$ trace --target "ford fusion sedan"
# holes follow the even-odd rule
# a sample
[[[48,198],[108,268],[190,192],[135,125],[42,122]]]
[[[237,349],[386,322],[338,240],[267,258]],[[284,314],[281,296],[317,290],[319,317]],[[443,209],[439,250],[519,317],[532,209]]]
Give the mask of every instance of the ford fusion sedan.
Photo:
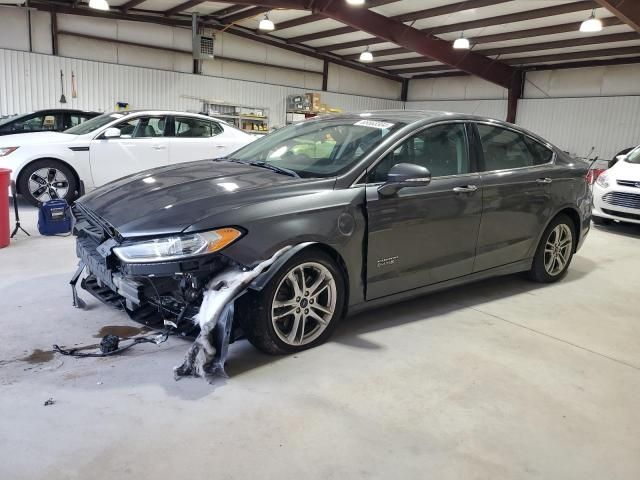
[[[640,145],[626,154],[618,155],[615,164],[600,174],[593,185],[594,204],[593,211],[593,221],[597,224],[605,224],[617,221],[640,224]]]
[[[16,183],[17,189],[30,203],[37,205],[50,199],[61,198],[71,201],[76,198],[82,190],[81,185],[88,191],[118,178],[152,168],[196,160],[222,157],[253,141],[254,137],[224,122],[202,115],[182,112],[162,111],[128,111],[103,114],[62,132],[41,132],[0,137],[0,167],[12,169],[11,177]]]
[[[438,112],[376,111],[315,119],[288,126],[250,144],[225,158],[167,166],[120,179],[79,199],[75,204],[77,253],[89,272],[81,285],[102,301],[124,307],[135,319],[161,315],[178,323],[196,315],[209,280],[225,268],[247,269],[291,246],[235,303],[234,339],[244,334],[257,348],[272,354],[298,351],[325,342],[343,315],[492,276],[524,272],[537,282],[555,282],[563,277],[589,230],[591,213],[591,191],[586,179],[588,164],[574,160],[539,136],[511,124],[480,117]]]

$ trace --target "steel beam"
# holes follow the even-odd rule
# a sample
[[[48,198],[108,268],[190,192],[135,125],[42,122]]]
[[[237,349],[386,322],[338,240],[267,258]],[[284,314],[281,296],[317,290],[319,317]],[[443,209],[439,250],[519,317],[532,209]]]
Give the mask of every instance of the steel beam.
[[[487,49],[474,49],[475,52],[486,56],[503,55],[527,52],[534,52],[553,49],[560,49],[568,47],[592,45],[636,40],[640,40],[638,34],[634,32],[621,33],[605,35],[581,37],[559,41],[535,43],[508,47],[503,47]],[[423,57],[410,57],[412,58],[397,59],[385,61],[378,61],[372,64],[378,67],[385,67],[401,65],[408,65],[418,63],[423,63],[430,60]]]
[[[438,16],[449,15],[461,11],[479,8],[508,2],[512,0],[466,0],[461,2],[453,3],[437,7],[422,10],[389,17],[390,18],[404,23]],[[314,40],[340,35],[357,31],[357,29],[352,27],[341,27],[333,29],[295,37],[287,39],[291,43],[302,43]],[[376,5],[367,5],[367,8],[372,8]]]
[[[135,7],[147,0],[130,0],[125,3],[119,6],[120,10],[121,10],[126,13],[130,9]]]
[[[423,34],[432,35],[455,32],[478,28],[483,28],[491,26],[509,24],[515,22],[521,22],[533,19],[546,18],[553,16],[580,11],[588,10],[598,5],[593,0],[584,0],[576,2],[532,10],[503,15],[476,20],[422,29]],[[320,51],[333,51],[359,47],[381,43],[387,41],[379,38],[373,38],[338,44],[329,45],[317,48]]]
[[[220,18],[220,21],[226,24],[231,24],[237,22],[263,14],[270,10],[267,8],[259,7],[255,7],[230,15]]]
[[[205,3],[204,0],[189,0],[176,6],[163,12],[165,16],[169,17],[179,13],[195,7],[203,3]]]
[[[638,32],[640,32],[640,1],[636,0],[596,0],[601,6],[605,8]]]
[[[321,0],[313,4],[318,11],[333,19],[383,39],[450,66],[473,74],[483,79],[507,88],[511,86],[515,73],[514,69],[504,64],[469,51],[462,52],[454,50],[449,42],[426,36],[418,30],[374,12],[366,9],[359,9],[347,8],[343,2],[337,2],[329,0]]]

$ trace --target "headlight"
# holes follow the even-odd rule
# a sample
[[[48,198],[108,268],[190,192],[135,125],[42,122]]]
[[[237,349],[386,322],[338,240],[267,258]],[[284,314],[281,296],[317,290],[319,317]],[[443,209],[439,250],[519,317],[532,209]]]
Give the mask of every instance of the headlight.
[[[597,177],[596,182],[600,187],[607,188],[609,187],[608,175],[605,171]]]
[[[205,232],[168,237],[138,242],[114,248],[114,252],[123,262],[138,263],[175,260],[219,251],[232,243],[242,235],[241,231],[228,227]]]
[[[10,154],[19,148],[20,147],[0,147],[0,157],[2,157],[6,156]]]

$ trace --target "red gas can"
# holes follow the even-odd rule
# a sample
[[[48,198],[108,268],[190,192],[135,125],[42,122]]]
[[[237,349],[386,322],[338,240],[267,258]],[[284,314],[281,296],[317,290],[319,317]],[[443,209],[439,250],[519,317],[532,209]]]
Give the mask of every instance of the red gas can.
[[[10,176],[11,170],[9,169],[0,168],[0,248],[3,248],[9,245],[10,239],[9,203],[9,194]]]

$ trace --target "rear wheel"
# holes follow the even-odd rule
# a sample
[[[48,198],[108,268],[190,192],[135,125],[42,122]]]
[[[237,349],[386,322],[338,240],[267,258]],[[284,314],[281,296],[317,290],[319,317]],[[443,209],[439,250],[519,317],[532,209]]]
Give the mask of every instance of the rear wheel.
[[[326,341],[333,331],[343,312],[345,286],[342,274],[331,257],[322,251],[313,249],[304,251],[289,260],[259,294],[248,294],[240,309],[241,322],[249,340],[254,346],[265,353],[274,354],[292,353],[313,347]]]
[[[42,159],[31,163],[24,168],[19,177],[18,186],[20,193],[24,195],[28,202],[36,206],[53,199],[64,199],[70,203],[75,199],[78,186],[74,174],[70,168],[61,162],[53,159]]]
[[[532,280],[543,283],[552,283],[562,278],[566,273],[572,259],[576,240],[575,228],[571,219],[567,216],[563,214],[557,216],[550,224],[543,234],[537,249],[529,275]]]

